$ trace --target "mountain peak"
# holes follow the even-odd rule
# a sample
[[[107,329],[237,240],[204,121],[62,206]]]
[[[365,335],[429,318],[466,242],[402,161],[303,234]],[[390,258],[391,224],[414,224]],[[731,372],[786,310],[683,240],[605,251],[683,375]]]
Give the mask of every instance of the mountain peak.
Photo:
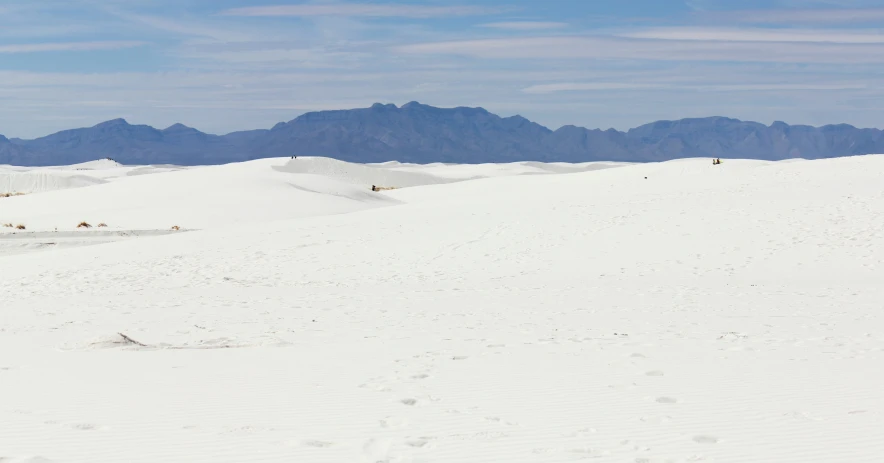
[[[114,127],[121,126],[127,126],[131,125],[124,119],[122,118],[117,118],[100,123],[93,127],[98,128]]]
[[[370,108],[370,109],[375,110],[393,110],[398,109],[396,105],[394,104],[390,104],[374,103]]]
[[[167,133],[181,133],[185,132],[196,133],[203,133],[198,130],[180,123],[176,123],[162,130],[162,132]]]
[[[411,101],[401,106],[401,109],[405,110],[410,109],[418,109],[426,107],[426,105],[423,105],[416,101]]]

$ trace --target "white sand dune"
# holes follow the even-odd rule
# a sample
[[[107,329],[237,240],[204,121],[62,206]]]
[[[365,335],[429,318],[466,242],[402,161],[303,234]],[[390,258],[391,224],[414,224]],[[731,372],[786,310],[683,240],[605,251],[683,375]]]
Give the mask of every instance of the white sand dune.
[[[190,167],[173,166],[163,165],[153,165],[149,166],[139,166],[127,171],[126,176],[142,175],[160,173],[167,172],[171,172],[189,169]]]
[[[93,225],[103,222],[113,229],[168,229],[174,225],[190,229],[227,225],[255,225],[266,221],[349,212],[374,207],[396,204],[395,200],[372,192],[369,187],[362,187],[311,174],[289,173],[279,166],[280,160],[271,159],[243,163],[133,176],[89,188],[5,198],[0,211],[0,222],[26,225],[28,230],[72,230],[83,220]]]
[[[603,162],[591,162],[578,164],[527,162],[500,164],[457,165],[440,163],[424,164],[411,164],[392,162],[369,164],[356,164],[323,157],[300,157],[278,168],[287,172],[316,174],[346,182],[362,185],[392,186],[398,188],[436,184],[443,184],[459,181],[491,177],[533,174],[572,173],[604,169],[629,165],[625,163]]]
[[[99,178],[83,175],[58,175],[54,173],[45,171],[31,171],[21,172],[0,170],[0,194],[7,193],[19,193],[24,194],[35,193],[88,186],[104,183],[106,182]]]
[[[0,214],[0,223],[26,224],[28,230],[52,231],[73,229],[82,221],[92,224],[107,223],[112,229],[167,229],[174,225],[191,229],[242,224],[341,213],[397,203],[389,197],[370,191],[371,185],[400,188],[450,183],[467,179],[531,173],[569,172],[611,167],[615,164],[591,163],[564,167],[557,165],[535,167],[485,164],[475,167],[475,175],[467,175],[471,166],[412,166],[404,170],[395,165],[381,167],[349,163],[323,157],[303,157],[292,160],[285,158],[260,160],[219,166],[184,168],[173,166],[125,166],[106,160],[68,166],[0,172],[0,187],[9,192],[48,193],[38,196],[5,198]],[[68,191],[61,191],[92,185],[100,187]],[[12,231],[0,229],[0,234]]]
[[[99,160],[68,166],[58,166],[34,168],[4,165],[0,167],[0,194],[7,193],[18,193],[27,194],[38,193],[97,185],[129,176],[158,173],[182,170],[187,168],[175,166],[126,166],[110,160]]]
[[[5,255],[25,253],[44,250],[55,250],[67,248],[102,244],[146,236],[158,236],[182,232],[188,230],[174,230],[170,228],[165,230],[114,230],[102,227],[95,227],[88,229],[80,229],[68,231],[31,231],[9,230],[5,233],[0,233],[0,256]]]
[[[432,184],[450,183],[456,180],[421,172],[405,172],[374,165],[356,164],[323,157],[299,157],[276,169],[287,172],[321,175],[325,177],[362,186],[369,186],[374,185],[396,187],[407,187]]]
[[[280,160],[135,176],[96,186],[0,200],[0,221],[12,206],[19,219],[48,224],[57,216],[67,223],[85,200],[99,204],[109,223],[138,223],[143,216],[168,222],[168,210],[186,214],[204,230],[48,251],[0,255],[0,456],[20,461],[97,462],[513,462],[878,462],[884,460],[884,310],[884,182],[884,155],[785,163],[729,160],[715,167],[706,160],[685,160],[568,174],[503,176],[373,193],[340,177],[363,172],[294,173]],[[255,225],[231,226],[242,216]],[[163,183],[169,191],[148,193]]]
[[[500,164],[477,164],[473,165],[436,163],[430,164],[412,164],[393,162],[370,165],[398,172],[404,172],[421,173],[447,179],[455,179],[459,180],[503,176],[539,174],[584,172],[628,165],[630,163],[604,162],[592,162],[572,164],[566,163],[519,162]]]
[[[65,166],[55,166],[49,168],[63,170],[104,170],[117,169],[125,166],[122,164],[110,159],[101,159]]]

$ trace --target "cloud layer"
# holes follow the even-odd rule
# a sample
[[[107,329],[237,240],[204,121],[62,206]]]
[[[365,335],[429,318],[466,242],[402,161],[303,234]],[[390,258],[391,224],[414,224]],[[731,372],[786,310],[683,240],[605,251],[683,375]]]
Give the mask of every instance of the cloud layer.
[[[85,51],[108,50],[116,50],[141,46],[145,45],[145,42],[139,41],[94,41],[92,42],[70,42],[48,43],[35,43],[4,45],[0,45],[0,53],[30,53],[43,52],[66,51]]]
[[[340,3],[330,4],[312,4],[265,6],[255,6],[235,8],[224,11],[223,14],[233,16],[250,16],[254,17],[267,16],[296,16],[300,17],[321,16],[391,17],[422,18],[452,16],[463,16],[489,14],[498,10],[492,8],[476,6],[435,6],[396,4]]]
[[[846,122],[861,126],[880,125],[879,109],[884,103],[879,77],[884,69],[884,35],[877,29],[884,20],[884,11],[871,1],[857,0],[852,10],[810,0],[741,1],[752,9],[738,10],[734,2],[711,0],[641,0],[631,2],[550,2],[477,0],[472,2],[414,1],[311,2],[288,0],[262,5],[244,0],[225,0],[223,9],[214,2],[167,0],[48,0],[44,2],[8,0],[0,10],[7,26],[0,30],[0,134],[31,138],[75,125],[88,125],[118,117],[162,127],[179,121],[214,133],[268,127],[306,111],[367,106],[376,101],[402,103],[413,100],[440,106],[481,106],[504,115],[520,114],[554,128],[564,124],[626,129],[655,119],[718,115],[768,122],[775,120],[815,124]]]

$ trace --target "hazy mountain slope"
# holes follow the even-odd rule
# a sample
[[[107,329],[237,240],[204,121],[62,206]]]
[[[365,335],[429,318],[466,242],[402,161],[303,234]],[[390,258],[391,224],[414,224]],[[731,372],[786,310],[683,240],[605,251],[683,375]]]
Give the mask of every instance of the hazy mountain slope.
[[[133,125],[120,118],[93,127],[68,130],[33,140],[0,140],[0,163],[27,165],[71,164],[107,157],[126,164],[174,164],[185,165],[216,164],[262,158],[297,155],[324,156],[352,162],[383,162],[393,160],[412,163],[450,162],[465,163],[532,161],[658,161],[690,157],[712,157],[775,160],[799,157],[812,159],[884,152],[884,132],[877,129],[859,129],[846,124],[812,127],[776,122],[770,125],[721,117],[698,118],[654,122],[627,131],[588,129],[568,125],[554,131],[519,116],[501,117],[480,108],[439,108],[412,102],[401,106],[376,104],[368,108],[311,112],[268,129],[236,132],[221,136],[207,134],[178,123],[161,131],[147,125]]]
[[[0,135],[0,164],[7,164],[26,165],[34,156],[27,148],[14,143],[2,135]]]
[[[437,108],[414,102],[401,106],[375,104],[371,108],[307,113],[287,123],[277,125],[256,145],[254,153],[259,156],[313,155],[317,153],[347,161],[376,162],[395,160],[406,162],[502,162],[522,160],[545,160],[543,140],[551,131],[520,116],[502,118],[481,108]]]
[[[181,124],[176,124],[164,130],[159,130],[146,125],[133,125],[122,119],[114,119],[89,128],[67,130],[33,140],[25,140],[18,142],[36,154],[32,165],[69,164],[107,157],[125,164],[151,164],[164,163],[190,165],[199,164],[215,164],[234,161],[245,158],[244,151],[219,136],[206,134]]]

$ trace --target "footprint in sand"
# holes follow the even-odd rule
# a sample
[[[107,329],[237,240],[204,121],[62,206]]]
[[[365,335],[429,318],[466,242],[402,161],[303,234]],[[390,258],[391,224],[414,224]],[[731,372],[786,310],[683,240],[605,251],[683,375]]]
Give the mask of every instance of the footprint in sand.
[[[301,444],[308,447],[321,448],[327,448],[333,446],[334,444],[330,442],[315,440],[307,440],[301,442]]]
[[[570,433],[564,434],[564,437],[572,438],[579,437],[587,437],[588,435],[597,433],[597,429],[593,428],[582,428]]]
[[[363,447],[363,451],[366,456],[372,459],[372,461],[386,461],[392,446],[390,440],[386,439],[376,439],[372,438],[366,442]]]
[[[381,419],[379,423],[382,428],[395,429],[403,428],[408,426],[408,422],[405,418],[389,416]]]
[[[700,444],[714,444],[716,443],[720,440],[714,436],[704,435],[693,436],[693,441]]]
[[[358,387],[363,389],[367,389],[379,392],[391,392],[392,390],[388,385],[383,382],[385,380],[382,378],[372,378],[366,382],[358,385]]]
[[[77,424],[71,425],[72,428],[85,431],[98,429],[98,426],[88,423],[84,423],[80,424]]]
[[[484,417],[485,422],[486,421],[503,424],[501,425],[514,426],[518,424],[518,423],[510,421],[506,421],[501,418],[502,417],[492,416],[488,416]]]
[[[657,403],[666,404],[673,404],[677,403],[677,399],[670,397],[658,397],[656,400]]]
[[[672,417],[667,415],[657,416],[659,415],[647,415],[640,417],[640,421],[647,423],[656,424],[664,424],[668,423],[672,421]]]
[[[83,431],[108,430],[110,427],[98,425],[90,423],[78,423],[68,424],[60,423],[56,421],[45,421],[44,424],[51,425],[60,425],[73,429]]]
[[[645,373],[646,376],[655,377],[659,377],[664,376],[664,372],[663,371],[655,370],[653,371],[649,371]]]
[[[411,398],[407,398],[400,401],[403,404],[409,406],[414,406],[419,402],[415,399]]]
[[[822,419],[814,416],[806,412],[796,411],[791,411],[784,414],[784,416],[801,421],[822,421]]]
[[[593,459],[601,457],[607,454],[607,453],[594,448],[588,447],[584,447],[580,448],[576,448],[568,450],[569,453],[581,455],[577,459],[584,459],[591,458]]]

